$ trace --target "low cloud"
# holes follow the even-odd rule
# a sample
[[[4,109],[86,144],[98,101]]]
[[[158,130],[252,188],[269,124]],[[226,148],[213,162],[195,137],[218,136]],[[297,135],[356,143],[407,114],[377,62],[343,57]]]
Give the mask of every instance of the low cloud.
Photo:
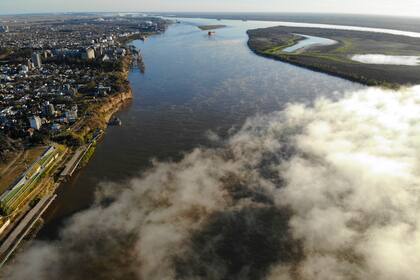
[[[416,279],[420,273],[419,265],[420,261],[419,199],[420,119],[420,87],[415,87],[397,92],[371,89],[351,94],[336,103],[321,99],[313,108],[305,108],[299,105],[289,107],[286,118],[294,123],[286,128],[300,127],[301,131],[293,137],[293,145],[297,151],[291,159],[278,167],[279,173],[286,181],[286,187],[278,191],[276,195],[278,205],[289,206],[294,214],[289,223],[295,239],[302,240],[305,258],[298,264],[289,267],[293,272],[288,276],[299,275],[298,279]],[[276,267],[271,279],[283,279],[282,276],[276,277]],[[285,267],[281,266],[284,274]]]
[[[51,243],[38,242],[15,259],[6,271],[6,279],[222,279],[317,280],[334,279],[417,279],[420,274],[420,208],[420,87],[413,87],[396,92],[374,88],[348,93],[338,101],[320,99],[311,106],[292,104],[282,111],[249,119],[239,131],[221,143],[219,148],[198,149],[186,155],[180,162],[172,163],[156,162],[153,168],[122,186],[106,183],[99,188],[95,204],[89,209],[74,216],[63,229],[59,240]]]

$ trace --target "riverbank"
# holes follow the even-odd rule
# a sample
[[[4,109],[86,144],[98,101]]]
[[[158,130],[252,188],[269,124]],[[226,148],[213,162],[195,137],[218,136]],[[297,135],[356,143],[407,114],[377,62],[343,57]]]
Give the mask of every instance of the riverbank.
[[[273,27],[252,30],[248,30],[248,46],[256,54],[306,68],[311,70],[328,74],[370,86],[381,86],[391,88],[396,88],[402,85],[420,84],[420,67],[401,65],[383,65],[365,64],[354,61],[350,57],[359,54],[379,53],[386,55],[420,55],[420,39],[411,37],[369,32],[314,28],[277,26]],[[299,38],[293,34],[301,34],[320,37],[336,41],[336,44],[325,46],[313,46],[291,53],[283,51],[288,47],[295,45],[299,42]]]
[[[122,66],[117,75],[120,76],[119,83],[123,83],[120,85],[121,91],[98,99],[93,103],[89,105],[84,117],[79,120],[80,121],[73,126],[73,137],[84,139],[87,143],[74,148],[69,147],[70,152],[67,156],[68,160],[61,166],[60,180],[64,179],[68,179],[69,176],[63,177],[62,175],[76,155],[81,149],[83,156],[90,149],[92,145],[96,145],[96,140],[105,132],[112,117],[125,105],[133,98],[132,90],[129,84],[128,77],[133,56],[129,55],[122,59]],[[79,167],[80,160],[76,159],[77,163],[76,166],[70,166],[72,171],[70,177]],[[83,166],[87,165],[89,160],[93,155],[93,151],[88,158],[83,158]]]
[[[128,81],[128,77],[131,65],[131,54],[123,58],[121,71],[116,74],[122,78],[118,81],[126,86],[120,87],[124,90],[100,98],[87,108],[85,115],[73,128],[73,133],[82,139],[89,139],[87,144],[77,148],[50,142],[46,153],[44,147],[36,147],[34,155],[28,158],[39,158],[34,162],[28,162],[30,169],[16,169],[15,177],[10,179],[16,182],[1,196],[7,195],[11,196],[22,191],[27,192],[23,197],[13,197],[9,199],[3,198],[1,206],[2,214],[0,221],[0,237],[2,244],[0,255],[0,267],[8,260],[21,245],[22,240],[30,241],[30,237],[26,237],[43,214],[51,204],[50,197],[56,197],[55,193],[62,183],[70,177],[74,171],[85,166],[93,155],[97,141],[106,129],[111,118],[116,113],[133,98],[132,91]],[[70,163],[79,152],[82,148],[82,156],[75,165]],[[67,168],[71,164],[72,172],[69,176],[61,176]],[[54,151],[44,160],[49,151]],[[9,200],[17,202],[13,206]],[[29,178],[25,181],[17,178]],[[24,150],[24,154],[29,152]],[[48,199],[49,203],[45,203]]]

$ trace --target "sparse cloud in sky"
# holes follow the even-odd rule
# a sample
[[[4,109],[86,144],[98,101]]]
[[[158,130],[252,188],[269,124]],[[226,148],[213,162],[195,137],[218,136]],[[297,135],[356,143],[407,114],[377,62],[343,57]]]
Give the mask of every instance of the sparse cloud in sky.
[[[377,14],[411,16],[418,16],[418,11],[420,11],[420,1],[416,0],[402,0],[397,2],[392,0],[373,0],[369,1],[361,0],[340,1],[332,0],[296,0],[292,1],[276,0],[185,0],[122,0],[118,1],[108,0],[89,0],[91,1],[79,0],[68,1],[60,0],[0,0],[0,14],[21,13],[57,12],[108,11],[177,11],[240,12],[315,12],[336,13]]]

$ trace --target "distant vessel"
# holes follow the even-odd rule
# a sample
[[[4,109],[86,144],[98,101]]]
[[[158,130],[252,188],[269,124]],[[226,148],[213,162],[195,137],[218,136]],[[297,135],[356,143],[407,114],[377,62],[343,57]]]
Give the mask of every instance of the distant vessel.
[[[122,125],[122,121],[118,118],[116,117],[112,119],[109,123],[109,125],[116,126],[120,126]]]
[[[208,36],[211,36],[215,34],[215,31],[209,31],[208,34]]]

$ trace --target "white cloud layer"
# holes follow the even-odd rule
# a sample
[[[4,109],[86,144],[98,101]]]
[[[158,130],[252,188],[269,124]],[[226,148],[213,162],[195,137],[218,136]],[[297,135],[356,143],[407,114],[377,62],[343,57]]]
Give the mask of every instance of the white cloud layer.
[[[290,107],[286,113],[288,121],[293,120],[285,129],[301,127],[301,132],[295,135],[293,141],[298,153],[279,168],[279,173],[287,180],[287,186],[276,194],[278,204],[290,206],[295,214],[289,222],[295,238],[302,240],[305,254],[305,258],[298,266],[299,279],[416,279],[420,273],[420,217],[419,213],[420,175],[419,163],[420,155],[420,86],[396,92],[371,89],[355,93],[338,102],[320,101],[312,108],[305,108],[299,105]],[[274,272],[272,279],[284,279],[278,275]]]
[[[76,215],[64,229],[59,241],[52,243],[39,243],[20,255],[8,271],[6,279],[17,280],[32,279],[189,279],[352,280],[356,279],[415,280],[420,274],[420,97],[420,86],[397,91],[390,91],[374,88],[349,93],[337,102],[321,98],[311,107],[300,104],[289,105],[284,111],[252,118],[218,149],[198,149],[189,154],[179,163],[158,163],[141,177],[125,184],[126,190],[116,193],[120,188],[107,183],[98,194],[97,203],[90,209]]]

